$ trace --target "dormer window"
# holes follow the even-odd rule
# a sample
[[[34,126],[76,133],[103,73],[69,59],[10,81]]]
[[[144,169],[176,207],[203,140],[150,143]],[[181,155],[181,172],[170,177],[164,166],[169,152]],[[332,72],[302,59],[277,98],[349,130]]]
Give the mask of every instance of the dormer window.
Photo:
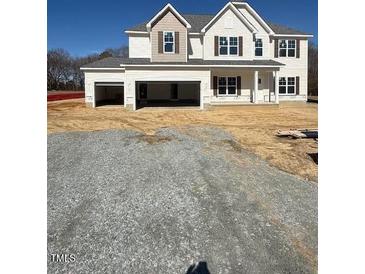
[[[174,32],[167,31],[165,32],[164,33],[164,53],[174,53],[175,51],[174,46],[175,48],[175,41]]]
[[[296,47],[296,40],[279,40],[279,56],[282,57],[295,57]]]
[[[238,37],[219,37],[219,55],[230,55],[237,56],[238,52]]]

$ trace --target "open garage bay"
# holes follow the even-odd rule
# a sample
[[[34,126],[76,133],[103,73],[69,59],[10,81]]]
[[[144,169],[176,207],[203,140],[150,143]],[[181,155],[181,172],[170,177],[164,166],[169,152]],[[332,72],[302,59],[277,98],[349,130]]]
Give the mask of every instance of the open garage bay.
[[[182,107],[187,106],[191,107],[193,106],[200,107],[200,82],[189,81],[179,82],[155,81],[153,82],[136,82],[136,94],[137,108],[148,107]]]

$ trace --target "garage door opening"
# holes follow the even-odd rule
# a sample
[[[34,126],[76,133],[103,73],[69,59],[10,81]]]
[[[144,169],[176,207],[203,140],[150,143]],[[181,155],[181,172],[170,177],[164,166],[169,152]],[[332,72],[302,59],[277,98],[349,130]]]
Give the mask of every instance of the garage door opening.
[[[200,82],[194,81],[175,82],[159,81],[153,82],[136,82],[136,104],[137,109],[145,107],[200,107]]]
[[[105,106],[123,106],[124,104],[124,83],[114,83],[110,82],[112,83],[95,83],[95,105],[96,107]]]

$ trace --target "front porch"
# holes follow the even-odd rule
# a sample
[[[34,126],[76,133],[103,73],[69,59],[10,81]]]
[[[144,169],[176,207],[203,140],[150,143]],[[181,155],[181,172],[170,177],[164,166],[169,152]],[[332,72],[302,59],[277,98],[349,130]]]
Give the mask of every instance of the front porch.
[[[212,91],[210,96],[205,98],[210,103],[208,104],[216,106],[223,105],[266,105],[279,104],[279,97],[277,94],[279,82],[278,81],[278,69],[265,69],[241,68],[236,68],[222,69],[211,69],[211,83]]]

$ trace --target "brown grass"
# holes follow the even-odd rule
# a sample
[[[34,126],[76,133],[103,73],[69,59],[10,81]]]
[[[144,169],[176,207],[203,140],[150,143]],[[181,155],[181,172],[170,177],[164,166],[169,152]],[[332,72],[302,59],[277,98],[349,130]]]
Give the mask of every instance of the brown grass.
[[[318,123],[317,114],[317,104],[291,103],[282,104],[278,107],[268,106],[243,106],[226,106],[203,111],[196,110],[166,109],[142,109],[135,112],[130,112],[120,108],[87,108],[82,99],[71,100],[48,103],[48,133],[71,131],[88,131],[110,129],[131,129],[140,131],[148,135],[153,135],[156,129],[163,127],[182,127],[191,125],[210,126],[222,128],[233,134],[241,146],[255,153],[268,161],[274,166],[288,172],[313,181],[317,181],[317,166],[307,153],[317,153],[317,144],[313,139],[294,140],[276,137],[275,134],[278,129],[303,128],[316,128]]]

